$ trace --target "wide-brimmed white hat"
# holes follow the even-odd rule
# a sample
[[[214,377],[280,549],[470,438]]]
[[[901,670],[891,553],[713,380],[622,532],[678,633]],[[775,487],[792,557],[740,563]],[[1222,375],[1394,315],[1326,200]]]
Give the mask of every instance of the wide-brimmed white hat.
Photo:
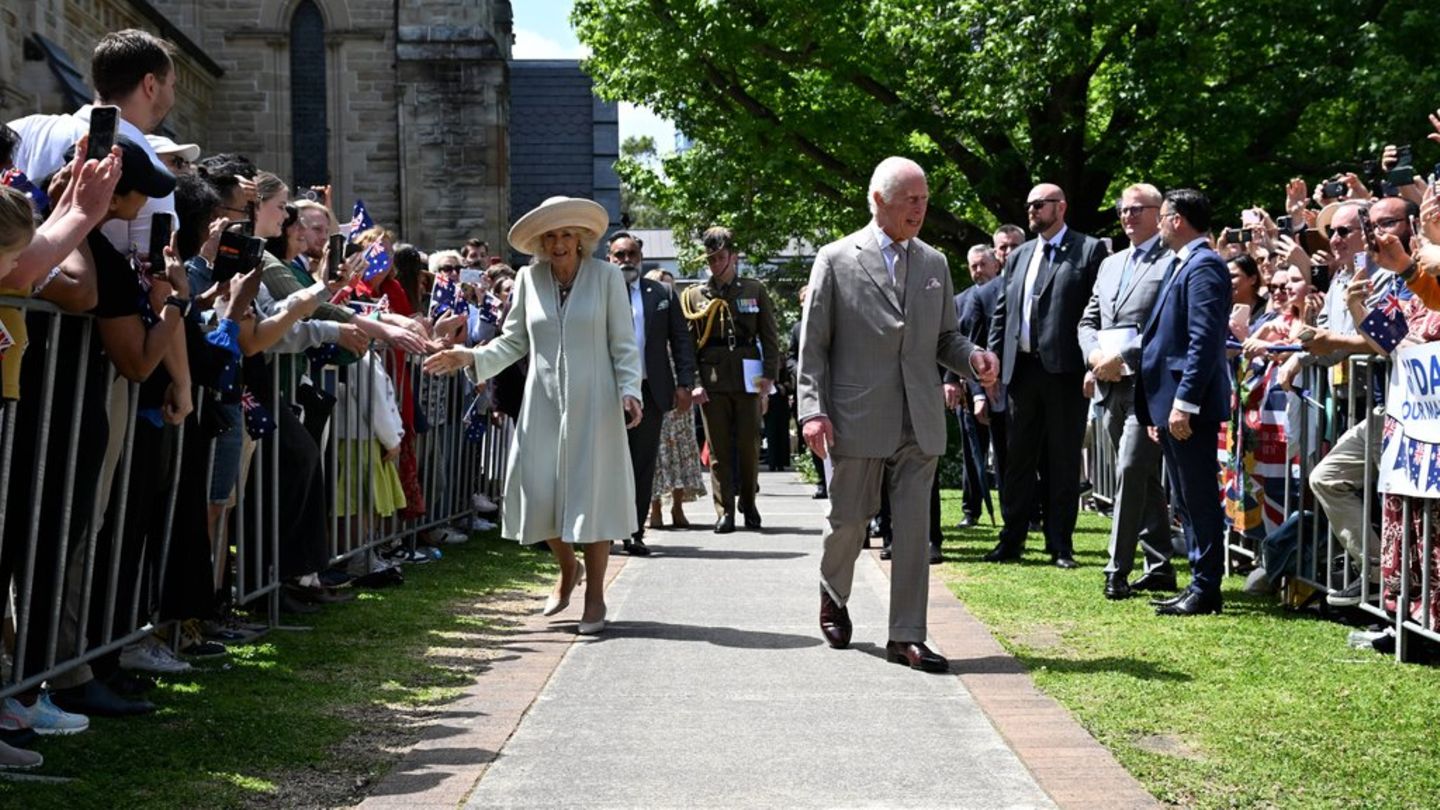
[[[516,221],[509,233],[508,242],[516,249],[533,257],[541,252],[541,236],[547,232],[562,228],[573,228],[590,232],[593,236],[591,243],[598,240],[608,228],[609,216],[605,208],[596,202],[586,199],[558,196],[547,199]]]
[[[198,144],[178,144],[170,138],[160,135],[146,135],[147,140],[157,155],[176,155],[188,163],[193,163],[200,157],[201,149]]]

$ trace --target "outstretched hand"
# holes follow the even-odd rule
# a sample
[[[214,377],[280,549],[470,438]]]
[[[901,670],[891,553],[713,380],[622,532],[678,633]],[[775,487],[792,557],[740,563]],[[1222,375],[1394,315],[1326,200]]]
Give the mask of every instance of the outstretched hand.
[[[834,440],[834,428],[827,416],[817,416],[805,421],[802,432],[805,441],[810,450],[819,458],[823,460],[828,457],[828,451]]]

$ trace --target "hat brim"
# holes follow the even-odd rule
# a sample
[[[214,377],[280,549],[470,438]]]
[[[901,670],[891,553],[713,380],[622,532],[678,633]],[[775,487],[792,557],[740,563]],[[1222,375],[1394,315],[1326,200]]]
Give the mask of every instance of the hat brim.
[[[1323,208],[1316,217],[1315,228],[1328,240],[1330,237],[1329,226],[1334,216],[1345,203],[1341,201],[1330,203]]]
[[[589,232],[597,241],[609,227],[609,215],[603,206],[593,201],[579,198],[561,197],[552,197],[518,219],[509,231],[508,242],[517,250],[528,255],[535,256],[541,252],[541,238],[545,233],[562,228],[572,228]]]
[[[173,148],[162,150],[156,150],[158,155],[174,155],[179,157],[187,163],[193,163],[198,160],[201,154],[201,148],[196,144],[178,144]]]

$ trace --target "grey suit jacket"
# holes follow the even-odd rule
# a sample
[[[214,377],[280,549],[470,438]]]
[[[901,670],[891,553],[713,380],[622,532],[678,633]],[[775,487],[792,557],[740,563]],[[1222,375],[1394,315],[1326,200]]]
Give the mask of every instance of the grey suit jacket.
[[[887,458],[899,449],[902,435],[902,409],[907,409],[917,442],[923,453],[939,456],[945,451],[947,434],[941,381],[936,371],[936,361],[968,378],[974,375],[968,359],[976,347],[957,330],[952,279],[944,256],[917,238],[911,241],[905,301],[902,311],[872,228],[868,226],[820,249],[812,270],[803,321],[797,389],[799,423],[824,414],[835,427],[834,453],[847,457]]]
[[[1158,238],[1147,252],[1140,256],[1127,289],[1118,289],[1126,261],[1135,250],[1133,246],[1108,257],[1102,262],[1093,293],[1078,324],[1078,337],[1081,350],[1086,359],[1099,345],[1098,332],[1103,329],[1135,325],[1138,337],[1122,354],[1125,363],[1138,374],[1141,350],[1138,332],[1144,328],[1157,302],[1163,282],[1177,257]],[[1131,374],[1116,384],[1096,381],[1102,404],[1109,404],[1112,396],[1124,400],[1115,404],[1129,408],[1135,377]]]

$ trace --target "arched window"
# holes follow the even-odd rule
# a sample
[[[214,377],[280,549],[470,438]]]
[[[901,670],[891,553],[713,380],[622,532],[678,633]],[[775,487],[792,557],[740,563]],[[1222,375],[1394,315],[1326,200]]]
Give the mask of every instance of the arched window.
[[[295,9],[291,22],[290,53],[292,145],[293,151],[293,181],[297,187],[325,184],[328,180],[328,159],[325,25],[321,11],[313,0],[302,0]]]

